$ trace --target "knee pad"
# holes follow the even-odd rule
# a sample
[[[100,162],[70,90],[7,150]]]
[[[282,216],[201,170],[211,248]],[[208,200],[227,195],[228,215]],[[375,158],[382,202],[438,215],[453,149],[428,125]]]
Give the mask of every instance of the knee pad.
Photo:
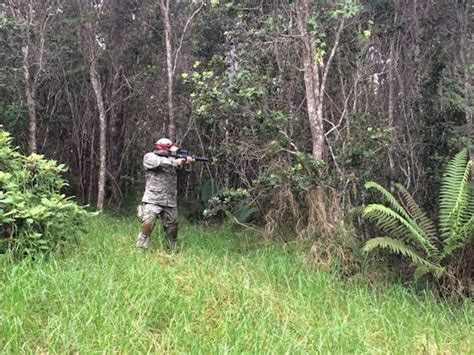
[[[153,218],[148,218],[148,219],[142,222],[141,227],[142,233],[147,236],[151,235],[152,231],[153,231],[155,219]]]

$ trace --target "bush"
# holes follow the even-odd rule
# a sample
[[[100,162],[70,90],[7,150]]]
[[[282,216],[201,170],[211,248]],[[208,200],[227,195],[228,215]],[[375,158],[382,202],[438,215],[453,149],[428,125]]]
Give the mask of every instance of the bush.
[[[365,206],[362,211],[362,216],[378,225],[383,234],[379,237],[368,240],[363,248],[366,252],[382,248],[407,257],[415,267],[414,277],[417,279],[426,274],[432,274],[441,279],[444,290],[456,295],[460,295],[472,292],[473,280],[469,269],[474,242],[474,190],[470,188],[469,181],[473,161],[468,161],[468,154],[467,149],[462,149],[448,164],[442,182],[439,201],[439,220],[438,227],[427,215],[403,186],[397,185],[401,195],[400,203],[391,193],[375,182],[369,182],[364,186],[368,189],[373,189],[380,193],[388,203],[388,206],[378,203]]]
[[[0,129],[0,255],[10,251],[16,258],[39,253],[46,254],[59,249],[75,241],[84,219],[90,213],[59,192],[68,183],[59,176],[67,170],[63,164],[58,164],[53,160],[46,159],[41,155],[35,154],[24,156],[11,146],[12,138],[8,132]]]

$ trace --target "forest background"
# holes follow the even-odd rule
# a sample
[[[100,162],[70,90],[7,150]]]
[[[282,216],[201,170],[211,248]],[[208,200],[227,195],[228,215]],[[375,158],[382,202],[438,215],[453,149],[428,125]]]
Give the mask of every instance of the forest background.
[[[464,147],[473,158],[472,40],[472,7],[468,1],[456,0],[264,1],[200,1],[140,0],[68,1],[8,0],[0,6],[1,63],[0,121],[23,153],[40,153],[67,165],[68,192],[81,202],[102,209],[130,208],[136,206],[143,188],[142,157],[159,137],[168,136],[192,153],[210,157],[212,163],[199,165],[179,176],[182,214],[191,219],[222,220],[225,216],[244,226],[261,231],[264,237],[287,240],[300,236],[314,239],[312,251],[316,261],[325,265],[329,254],[336,254],[351,269],[356,247],[374,230],[366,224],[356,234],[351,227],[352,209],[368,202],[372,196],[363,188],[366,181],[375,180],[394,194],[397,182],[407,189],[432,218],[437,216],[441,179],[448,160]],[[462,251],[464,270],[471,265],[472,247]],[[465,270],[458,279],[472,280],[472,270]]]

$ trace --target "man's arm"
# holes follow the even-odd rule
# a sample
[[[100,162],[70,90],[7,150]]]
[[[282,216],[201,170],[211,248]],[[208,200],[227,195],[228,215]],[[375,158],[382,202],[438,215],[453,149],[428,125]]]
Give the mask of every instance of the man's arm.
[[[167,157],[159,156],[153,153],[148,153],[144,156],[143,161],[143,165],[146,171],[147,170],[151,170],[155,169],[161,165],[162,166],[166,165],[167,166],[172,166],[179,167],[183,165],[186,161],[186,159],[182,159],[180,158],[176,159],[171,157]]]

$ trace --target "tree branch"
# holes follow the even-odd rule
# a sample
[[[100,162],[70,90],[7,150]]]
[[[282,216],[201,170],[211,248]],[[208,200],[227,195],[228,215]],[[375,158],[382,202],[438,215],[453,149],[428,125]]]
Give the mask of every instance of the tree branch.
[[[193,14],[189,17],[184,27],[179,43],[179,45],[176,51],[174,60],[173,65],[172,73],[175,74],[178,56],[182,46],[187,29],[192,20],[200,11],[205,5],[205,2],[202,2],[199,8],[195,10]]]

